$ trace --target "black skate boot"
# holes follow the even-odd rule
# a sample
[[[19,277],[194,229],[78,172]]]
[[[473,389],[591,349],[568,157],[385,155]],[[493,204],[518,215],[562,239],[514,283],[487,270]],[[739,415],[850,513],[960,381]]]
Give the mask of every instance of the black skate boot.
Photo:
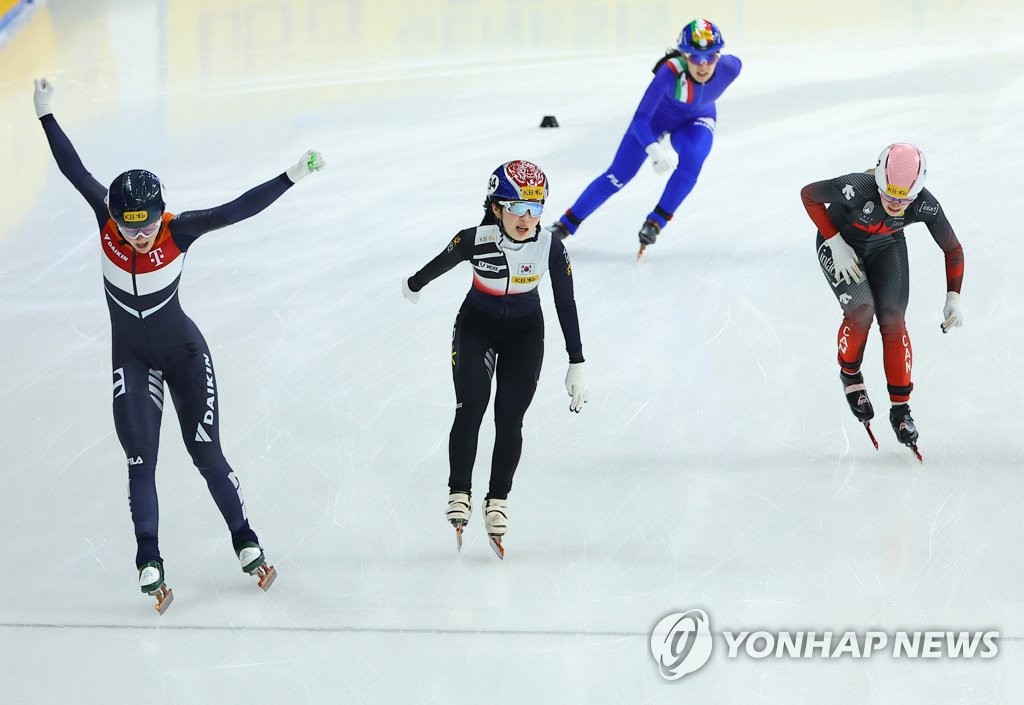
[[[864,426],[876,450],[878,449],[878,443],[869,424],[874,415],[873,407],[868,397],[864,383],[863,376],[860,372],[850,375],[841,370],[840,377],[845,395],[851,411],[854,415]]]
[[[655,243],[661,228],[654,220],[647,220],[641,228],[639,232],[639,240],[642,245],[650,245]]]
[[[560,221],[556,221],[547,228],[552,235],[559,240],[564,240],[571,235],[566,226]]]
[[[917,442],[919,435],[912,417],[910,411],[909,405],[905,403],[891,406],[889,417],[890,417],[890,422],[899,442],[910,448],[915,454],[918,459],[924,461],[917,447]]]
[[[840,376],[843,386],[844,393],[852,413],[859,421],[864,422],[870,421],[874,416],[874,410],[867,394],[862,373],[858,372],[852,375],[841,371]]]
[[[646,247],[655,243],[661,228],[659,224],[653,220],[647,219],[638,234],[639,238],[640,246],[637,257],[639,259],[642,255]]]

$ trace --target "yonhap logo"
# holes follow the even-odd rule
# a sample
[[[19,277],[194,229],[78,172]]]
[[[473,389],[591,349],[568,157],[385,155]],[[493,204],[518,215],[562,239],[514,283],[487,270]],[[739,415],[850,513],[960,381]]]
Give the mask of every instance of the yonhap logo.
[[[836,631],[825,629],[772,631],[768,630],[721,631],[717,636],[724,641],[727,648],[720,655],[719,661],[746,659],[757,661],[769,659],[802,659],[813,660],[889,658],[900,661],[921,659],[962,660],[993,660],[999,653],[1000,632],[996,629],[946,629],[932,631]],[[708,614],[699,608],[670,614],[661,619],[653,629],[650,638],[650,649],[664,679],[674,681],[703,667],[710,660],[715,636],[711,631]]]
[[[676,680],[703,667],[709,660],[712,649],[712,639],[708,615],[701,609],[692,609],[685,612],[671,614],[663,618],[653,629],[650,641],[651,654],[658,663],[660,674],[667,680]]]

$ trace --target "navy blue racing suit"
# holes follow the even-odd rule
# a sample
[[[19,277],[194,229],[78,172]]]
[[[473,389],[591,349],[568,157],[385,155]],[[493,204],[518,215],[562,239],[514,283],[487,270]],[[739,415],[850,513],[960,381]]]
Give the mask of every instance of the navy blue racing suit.
[[[283,173],[224,205],[206,210],[163,214],[161,226],[151,250],[140,254],[122,237],[105,204],[107,190],[87,170],[53,115],[40,119],[59,169],[92,207],[99,228],[103,278],[112,331],[113,413],[116,431],[127,458],[129,481],[129,502],[138,546],[136,565],[162,560],[158,545],[158,505],[155,476],[165,386],[169,390],[187,450],[203,477],[229,528],[236,553],[247,542],[259,543],[249,524],[237,477],[223,455],[219,435],[219,398],[210,349],[194,322],[184,312],[179,304],[178,288],[187,249],[203,234],[255,215],[275,201],[293,184]]]

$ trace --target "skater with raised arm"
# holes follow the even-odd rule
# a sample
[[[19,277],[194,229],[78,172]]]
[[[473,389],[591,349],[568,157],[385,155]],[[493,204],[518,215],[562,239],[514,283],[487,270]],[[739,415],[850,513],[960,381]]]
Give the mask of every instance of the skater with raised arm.
[[[248,519],[238,479],[223,454],[219,434],[220,402],[210,349],[197,327],[179,306],[178,287],[187,250],[201,235],[256,215],[284,194],[295,182],[325,166],[320,154],[310,151],[286,171],[219,207],[176,214],[165,211],[164,192],[159,180],[152,172],[134,168],[119,175],[106,187],[90,174],[52,113],[53,84],[46,78],[35,80],[34,106],[60,171],[83,196],[95,215],[99,235],[104,291],[111,321],[113,415],[116,433],[127,458],[130,509],[137,543],[136,563],[141,591],[155,597],[161,614],[174,597],[165,582],[164,563],[158,544],[158,506],[155,476],[165,386],[170,392],[186,447],[230,530],[232,546],[243,571],[256,577],[263,590],[269,588],[277,573],[267,562],[261,544]]]

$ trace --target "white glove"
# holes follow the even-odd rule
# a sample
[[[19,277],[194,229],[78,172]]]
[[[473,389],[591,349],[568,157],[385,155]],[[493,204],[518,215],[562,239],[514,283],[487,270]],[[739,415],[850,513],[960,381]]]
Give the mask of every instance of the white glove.
[[[286,170],[287,177],[295,184],[301,179],[309,174],[323,169],[326,165],[321,153],[313,150],[308,150],[298,162]]]
[[[660,175],[671,171],[676,167],[678,156],[673,149],[665,147],[661,142],[653,142],[644,149],[652,161],[652,165],[656,173]]]
[[[409,286],[408,279],[402,279],[402,292],[404,297],[410,302],[416,304],[419,300],[420,296],[420,292],[411,290]]]
[[[834,266],[834,276],[837,283],[844,279],[848,284],[860,284],[864,278],[858,263],[857,255],[851,246],[838,233],[825,241],[825,245],[830,249]]]
[[[49,105],[55,90],[53,85],[47,78],[43,78],[34,80],[34,101],[37,118],[53,113]]]
[[[944,334],[952,327],[961,327],[963,324],[963,314],[960,305],[960,293],[953,291],[949,291],[946,295],[946,302],[943,308],[943,312],[944,322],[940,325]]]
[[[570,363],[569,367],[565,380],[566,389],[571,399],[569,410],[579,414],[588,399],[588,390],[584,370],[584,363]]]

